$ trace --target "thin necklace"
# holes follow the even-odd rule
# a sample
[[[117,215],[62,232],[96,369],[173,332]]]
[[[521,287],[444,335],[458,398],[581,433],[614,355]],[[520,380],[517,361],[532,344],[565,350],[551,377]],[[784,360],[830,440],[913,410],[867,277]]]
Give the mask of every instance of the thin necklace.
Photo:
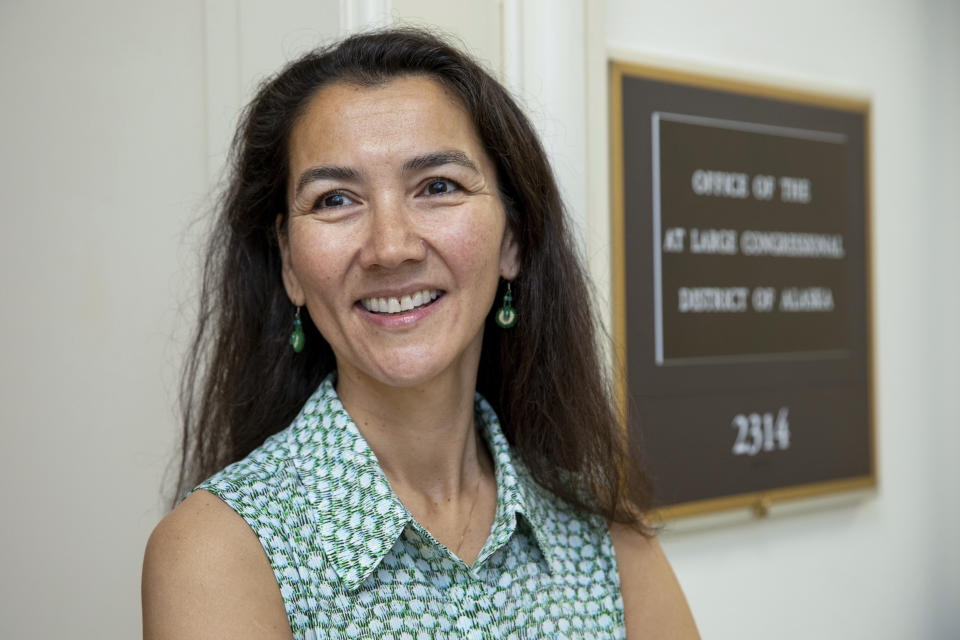
[[[482,477],[482,470],[478,474],[477,482],[475,488],[475,494],[466,520],[466,524],[461,535],[458,543],[454,551],[454,554],[459,557],[460,555],[460,550],[470,526],[471,518],[479,498],[479,493],[480,481]]]

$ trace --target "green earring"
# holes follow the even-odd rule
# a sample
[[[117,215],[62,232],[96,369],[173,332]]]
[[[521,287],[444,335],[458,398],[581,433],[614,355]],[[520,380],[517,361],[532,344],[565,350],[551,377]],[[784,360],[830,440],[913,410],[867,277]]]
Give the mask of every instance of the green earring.
[[[295,353],[300,353],[303,349],[305,345],[305,338],[300,317],[300,306],[298,306],[296,312],[293,324],[293,330],[289,339],[289,343]]]
[[[496,323],[503,329],[508,329],[514,326],[517,321],[517,314],[512,305],[512,295],[510,282],[507,282],[507,287],[503,299],[502,307],[497,311],[495,318]]]

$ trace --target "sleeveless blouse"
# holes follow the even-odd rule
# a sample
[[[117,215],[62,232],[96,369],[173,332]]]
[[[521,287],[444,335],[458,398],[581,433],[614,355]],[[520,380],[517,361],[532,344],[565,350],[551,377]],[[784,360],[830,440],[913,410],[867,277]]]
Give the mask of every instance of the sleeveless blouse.
[[[602,517],[578,512],[536,483],[508,444],[494,411],[478,393],[475,400],[476,424],[494,460],[497,492],[496,514],[489,537],[472,566],[468,566],[415,521],[393,491],[375,456],[335,394],[333,374],[323,382],[288,428],[272,436],[243,460],[235,462],[194,488],[212,492],[243,517],[258,537],[276,577],[294,638],[314,640],[360,638],[387,640],[583,638],[590,639],[625,638],[619,576],[608,526]]]

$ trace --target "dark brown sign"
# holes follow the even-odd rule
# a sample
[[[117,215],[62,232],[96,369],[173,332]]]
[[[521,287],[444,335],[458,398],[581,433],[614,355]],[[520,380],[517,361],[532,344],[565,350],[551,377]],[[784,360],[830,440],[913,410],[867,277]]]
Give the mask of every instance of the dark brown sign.
[[[623,370],[621,383],[631,437],[642,437],[665,518],[875,484],[871,396],[866,154],[869,107],[866,103],[615,63],[612,67],[613,222],[615,327]]]

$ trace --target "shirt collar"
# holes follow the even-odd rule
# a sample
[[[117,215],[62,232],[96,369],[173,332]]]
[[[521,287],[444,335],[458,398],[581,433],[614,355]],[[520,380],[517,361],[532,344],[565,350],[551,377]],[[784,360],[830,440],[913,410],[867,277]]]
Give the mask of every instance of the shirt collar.
[[[342,405],[334,387],[335,374],[330,374],[308,400],[293,423],[293,436],[297,443],[293,463],[306,490],[304,497],[312,505],[311,516],[322,549],[346,589],[351,591],[357,588],[380,563],[394,545],[406,526],[416,523],[392,489],[373,452]],[[530,525],[542,554],[553,572],[560,568],[556,527],[550,514],[555,511],[554,498],[534,481],[520,461],[515,459],[495,413],[486,400],[476,394],[475,405],[478,427],[488,445],[495,464],[498,497],[496,514],[491,534],[473,566],[478,567],[509,540],[516,528],[516,514],[521,514]]]
[[[488,542],[477,558],[478,565],[508,541],[516,527],[516,514],[522,515],[529,525],[551,572],[556,573],[562,569],[559,547],[560,543],[554,515],[558,511],[555,497],[536,482],[522,461],[516,458],[501,428],[498,417],[487,401],[478,393],[475,397],[476,413],[481,434],[486,440],[494,462],[498,495],[497,512]]]

